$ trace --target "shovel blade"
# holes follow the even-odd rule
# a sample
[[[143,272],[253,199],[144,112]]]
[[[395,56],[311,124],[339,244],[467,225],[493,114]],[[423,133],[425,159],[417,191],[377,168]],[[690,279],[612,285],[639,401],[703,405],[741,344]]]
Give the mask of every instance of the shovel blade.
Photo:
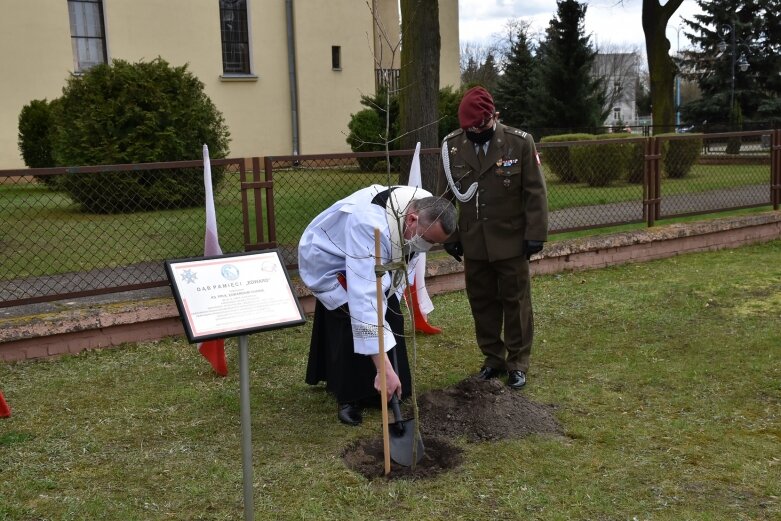
[[[425,448],[421,437],[415,435],[416,430],[415,419],[400,421],[390,425],[389,431],[390,435],[390,456],[393,461],[402,466],[411,466],[421,460],[425,452]]]

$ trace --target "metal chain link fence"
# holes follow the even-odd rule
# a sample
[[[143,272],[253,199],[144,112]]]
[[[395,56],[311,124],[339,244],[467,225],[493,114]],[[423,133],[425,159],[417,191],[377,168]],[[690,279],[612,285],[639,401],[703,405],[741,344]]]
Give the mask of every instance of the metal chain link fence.
[[[202,160],[188,162],[0,171],[0,307],[166,285],[164,260],[202,256],[205,222]],[[538,144],[548,188],[551,233],[643,222],[652,226],[657,219],[740,208],[770,206],[776,210],[781,202],[781,130],[703,134],[666,135],[652,138],[607,135],[595,140]],[[297,243],[304,228],[321,210],[358,189],[373,184],[396,184],[407,177],[412,150],[391,152],[389,165],[383,153],[334,154],[213,160],[214,194],[220,241],[224,253],[276,248],[290,269],[297,266]],[[423,149],[421,158],[424,187],[440,194],[443,185],[438,178],[439,149]]]
[[[32,169],[0,172],[0,307],[43,301],[64,296],[72,297],[167,285],[163,259],[203,256],[205,226],[203,161],[186,162],[71,168]],[[221,221],[220,242],[224,251],[243,251],[243,243],[239,172],[243,160],[213,160],[213,169],[215,205]],[[89,176],[97,182],[78,179]],[[171,193],[167,198],[158,192]]]

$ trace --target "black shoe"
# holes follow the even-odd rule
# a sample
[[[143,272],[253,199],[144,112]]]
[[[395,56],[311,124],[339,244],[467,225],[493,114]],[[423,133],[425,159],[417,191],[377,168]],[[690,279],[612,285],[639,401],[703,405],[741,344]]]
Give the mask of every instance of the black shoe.
[[[356,426],[362,423],[362,410],[354,403],[339,403],[338,417],[341,422],[348,425]]]
[[[513,389],[520,389],[525,386],[526,382],[526,373],[522,371],[518,370],[510,370],[508,377],[508,386]]]
[[[502,372],[501,370],[489,367],[482,367],[480,371],[477,375],[479,379],[485,380],[489,380],[498,377]]]

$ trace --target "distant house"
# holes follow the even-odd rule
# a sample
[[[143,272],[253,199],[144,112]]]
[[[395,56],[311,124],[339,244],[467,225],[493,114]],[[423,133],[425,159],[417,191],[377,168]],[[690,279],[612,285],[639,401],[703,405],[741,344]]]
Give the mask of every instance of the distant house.
[[[378,19],[391,42],[398,42],[400,26],[398,0],[369,0],[378,16],[374,19],[366,1],[360,0],[26,0],[3,3],[3,15],[0,19],[0,69],[5,74],[0,85],[0,169],[24,167],[17,147],[18,117],[22,107],[34,99],[57,99],[68,76],[79,74],[98,63],[121,59],[133,62],[161,57],[175,66],[189,64],[189,70],[205,84],[205,90],[226,119],[231,132],[230,154],[235,157],[320,153],[350,151],[345,141],[350,114],[361,110],[360,95],[373,95],[379,78],[397,78],[398,52],[395,62],[375,23]],[[440,86],[459,86],[458,0],[439,0],[441,46]]]
[[[637,110],[636,106],[637,88],[641,58],[637,53],[601,53],[596,56],[593,72],[594,76],[603,79],[606,91],[607,107],[609,112],[604,122],[605,126],[613,127],[637,124]]]

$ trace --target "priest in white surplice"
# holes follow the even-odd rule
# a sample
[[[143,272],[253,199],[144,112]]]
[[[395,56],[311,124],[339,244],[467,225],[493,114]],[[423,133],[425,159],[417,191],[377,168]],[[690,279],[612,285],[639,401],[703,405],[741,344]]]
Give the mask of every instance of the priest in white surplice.
[[[404,323],[399,303],[407,274],[404,265],[413,270],[416,253],[426,251],[435,244],[444,242],[456,229],[456,211],[451,203],[417,187],[372,185],[337,202],[317,216],[302,234],[298,253],[300,278],[317,299],[306,379],[311,386],[325,380],[327,390],[334,394],[339,404],[338,417],[344,424],[356,425],[362,422],[362,406],[379,403],[380,378],[377,372],[381,366],[379,347],[375,268],[376,264],[374,230],[380,230],[381,264],[402,263],[381,277],[385,312],[384,345],[387,352],[395,348],[399,367],[395,369],[387,357],[385,362],[388,397],[395,393],[403,399],[410,391],[409,367],[403,335]]]

